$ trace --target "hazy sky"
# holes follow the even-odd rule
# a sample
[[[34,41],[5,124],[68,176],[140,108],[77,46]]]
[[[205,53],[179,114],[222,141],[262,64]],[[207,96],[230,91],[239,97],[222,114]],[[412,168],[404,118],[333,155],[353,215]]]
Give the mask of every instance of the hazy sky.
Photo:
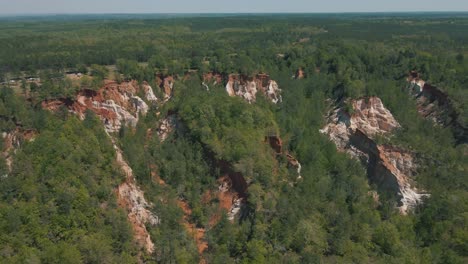
[[[132,0],[0,0],[0,14],[32,14],[55,13],[228,13],[247,12],[251,13],[262,12],[375,12],[398,11],[468,11],[468,0],[228,0]]]

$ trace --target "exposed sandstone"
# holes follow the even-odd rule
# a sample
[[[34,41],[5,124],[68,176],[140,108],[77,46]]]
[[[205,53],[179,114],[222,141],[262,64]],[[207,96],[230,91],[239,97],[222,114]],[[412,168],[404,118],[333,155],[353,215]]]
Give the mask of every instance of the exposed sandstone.
[[[386,145],[378,145],[374,140],[377,135],[389,136],[391,132],[400,127],[399,123],[395,119],[388,109],[386,109],[380,99],[376,97],[372,97],[367,99],[360,99],[352,102],[353,114],[351,115],[341,108],[335,109],[330,116],[327,124],[320,132],[328,135],[331,140],[336,144],[338,150],[349,153],[352,156],[360,160],[366,165],[370,182],[377,184],[379,190],[389,191],[397,197],[398,207],[402,214],[404,214],[422,202],[422,197],[428,196],[417,189],[414,185],[413,177],[416,167],[412,153],[402,149]]]
[[[33,141],[36,135],[36,131],[28,129],[22,129],[21,127],[17,127],[15,130],[8,132],[2,132],[3,144],[3,148],[1,154],[5,159],[8,170],[11,172],[13,163],[13,156],[18,148],[19,148],[24,141]],[[6,176],[8,175],[3,175]]]
[[[389,110],[384,107],[382,101],[377,97],[371,97],[367,99],[354,100],[352,105],[354,112],[351,118],[351,122],[350,126],[352,130],[358,129],[365,132],[366,135],[372,137],[378,134],[386,134],[392,131],[396,128],[400,127],[399,123],[395,119]]]
[[[287,158],[288,162],[288,166],[289,166],[296,169],[298,175],[297,179],[302,179],[301,172],[302,167],[299,161],[294,157],[287,151],[283,151],[282,145],[283,145],[282,141],[280,137],[276,135],[265,136],[265,142],[268,142],[271,147],[275,152],[276,155],[283,155]]]
[[[137,186],[132,170],[128,164],[124,159],[121,151],[114,143],[114,147],[116,154],[116,159],[126,177],[125,181],[116,188],[117,196],[119,205],[127,210],[129,220],[133,228],[134,233],[134,237],[137,243],[149,253],[154,252],[154,244],[151,240],[148,230],[146,228],[146,224],[157,225],[160,221],[158,217],[152,213],[149,209],[152,205],[146,201],[143,191]]]
[[[451,127],[455,138],[458,144],[464,144],[468,143],[468,129],[464,123],[459,118],[460,113],[458,113],[453,101],[449,97],[447,93],[436,87],[429,84],[420,78],[420,76],[416,71],[411,71],[407,79],[408,83],[406,88],[411,94],[415,95],[419,114],[425,118],[431,120],[436,124],[446,127]]]
[[[412,186],[411,178],[414,174],[417,167],[414,161],[413,154],[405,150],[386,145],[377,146],[379,153],[380,159],[384,167],[391,171],[396,178],[401,194],[401,205],[399,208],[401,213],[406,213],[410,209],[419,204],[423,197],[428,195],[423,193],[422,193]]]
[[[233,221],[235,218],[241,211],[245,201],[245,197],[244,197],[237,193],[233,185],[232,179],[228,175],[224,175],[218,179],[219,186],[218,187],[218,199],[220,202],[220,208],[227,211],[227,216],[230,221]]]
[[[261,92],[275,104],[282,101],[281,93],[281,89],[279,89],[278,84],[266,74],[258,74],[252,77],[238,74],[230,74],[224,77],[220,74],[210,73],[203,74],[203,80],[202,85],[208,90],[211,83],[214,85],[220,84],[225,78],[226,82],[225,89],[229,96],[238,96],[250,103],[254,103],[257,97],[257,93]]]
[[[138,122],[139,115],[146,115],[149,109],[148,104],[138,96],[134,95],[140,90],[140,86],[135,81],[119,83],[107,80],[102,88],[96,91],[87,89],[81,90],[74,99],[59,99],[42,102],[42,108],[55,111],[62,107],[66,107],[72,112],[76,114],[83,120],[86,110],[91,110],[101,119],[107,132],[118,132],[122,126],[130,126],[135,127]],[[158,101],[152,89],[148,84],[143,83],[142,88],[147,100],[151,102]]]
[[[160,120],[160,124],[157,130],[158,136],[161,142],[164,142],[168,137],[170,133],[174,131],[177,127],[177,123],[178,124],[176,115],[168,115],[166,118],[161,121]]]
[[[43,101],[42,106],[46,109],[56,111],[61,107],[65,107],[83,119],[86,111],[91,109],[102,121],[106,132],[110,133],[119,131],[122,125],[136,127],[140,115],[146,115],[149,109],[148,104],[135,94],[139,91],[140,87],[135,81],[119,83],[112,81],[106,81],[104,87],[96,91],[85,89],[81,91],[77,94],[75,99],[63,99],[48,101]],[[154,252],[154,245],[145,224],[155,225],[160,222],[159,218],[150,211],[152,205],[146,201],[143,191],[138,187],[132,170],[123,157],[122,151],[118,147],[113,137],[109,134],[114,146],[116,154],[116,160],[126,177],[124,182],[119,185],[115,191],[117,196],[118,204],[127,211],[127,215],[133,229],[135,242],[149,253]],[[150,86],[143,82],[142,88],[147,100],[154,103],[157,99]]]
[[[104,122],[104,126],[107,132],[118,132],[123,125],[128,125],[134,127],[138,124],[138,117],[131,114],[123,107],[117,104],[112,100],[108,100],[102,103],[95,101],[93,103],[93,110],[95,110]]]
[[[164,93],[164,101],[168,101],[173,95],[173,91],[174,79],[173,77],[169,75],[170,76],[159,75],[157,78],[158,85]]]
[[[149,86],[146,82],[145,84],[144,82],[143,87],[145,94],[146,100],[150,102],[157,102],[158,99],[157,98],[155,95],[153,90],[151,86]]]

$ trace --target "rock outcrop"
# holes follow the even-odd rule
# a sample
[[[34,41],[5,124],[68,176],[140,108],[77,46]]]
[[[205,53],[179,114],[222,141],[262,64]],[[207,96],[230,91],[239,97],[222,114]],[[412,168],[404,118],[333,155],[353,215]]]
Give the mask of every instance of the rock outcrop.
[[[274,103],[278,103],[282,101],[281,92],[276,81],[270,79],[269,75],[265,74],[258,74],[252,77],[238,74],[230,74],[224,77],[220,74],[208,73],[203,75],[203,81],[202,85],[209,91],[209,84],[216,85],[221,84],[224,79],[226,83],[225,88],[229,96],[238,96],[253,104],[256,100],[258,91],[262,93]]]
[[[236,191],[233,186],[232,179],[228,175],[224,175],[218,179],[218,186],[217,197],[220,203],[220,209],[226,210],[228,219],[232,222],[239,213],[240,213],[245,202],[245,197],[239,195]]]
[[[174,77],[169,75],[167,76],[161,74],[157,76],[157,81],[158,85],[160,88],[164,93],[164,101],[168,101],[173,95]]]
[[[116,160],[125,176],[125,180],[115,190],[119,206],[126,209],[129,221],[133,227],[135,241],[150,254],[154,251],[154,245],[147,229],[145,225],[156,225],[160,222],[159,218],[150,211],[152,205],[146,201],[143,191],[139,188],[137,184],[131,168],[125,160],[121,151],[111,133],[118,132],[123,125],[135,127],[137,125],[140,115],[146,115],[149,109],[148,104],[142,99],[135,95],[142,89],[148,102],[156,102],[157,100],[152,89],[147,83],[143,83],[140,87],[135,81],[118,83],[113,81],[106,80],[104,87],[96,91],[94,90],[84,89],[77,94],[75,99],[61,99],[42,102],[42,107],[56,112],[61,106],[66,108],[73,113],[84,119],[86,111],[93,111],[102,121],[105,129],[112,141],[116,154]]]
[[[138,123],[139,115],[146,115],[149,109],[148,104],[136,94],[140,91],[140,87],[135,81],[118,83],[113,81],[106,80],[104,87],[96,91],[87,89],[81,90],[74,99],[59,99],[42,102],[42,107],[54,111],[58,110],[61,107],[65,107],[83,119],[86,111],[91,110],[101,119],[107,132],[111,133],[118,132],[122,126],[130,126],[134,127]],[[145,97],[150,103],[158,101],[152,89],[147,83],[143,83],[142,86]]]
[[[149,233],[146,227],[146,224],[155,225],[159,224],[160,219],[149,210],[152,205],[146,201],[143,191],[136,184],[132,169],[124,159],[121,151],[114,142],[114,148],[116,152],[116,159],[126,177],[125,181],[119,185],[116,191],[119,205],[127,210],[129,220],[133,228],[134,233],[134,237],[137,243],[149,253],[154,252],[154,244],[151,240]]]
[[[216,222],[220,219],[221,211],[224,210],[227,212],[228,219],[232,221],[240,214],[246,201],[247,183],[242,174],[235,171],[229,162],[222,160],[215,160],[214,155],[210,155],[209,159],[214,167],[219,168],[220,172],[222,176],[218,179],[219,187],[218,185],[217,197],[220,202],[220,206],[219,207],[220,211],[211,221],[212,223]],[[177,119],[177,115],[173,113],[169,113],[166,118],[161,120],[158,127],[157,132],[160,142],[164,142],[168,138],[170,134],[174,132],[182,126]],[[189,211],[184,209],[187,213]]]
[[[374,140],[377,135],[388,136],[396,129],[400,126],[388,109],[386,109],[380,99],[375,97],[354,100],[352,103],[353,114],[351,115],[342,108],[338,108],[333,111],[328,119],[328,123],[320,132],[327,135],[336,145],[339,151],[343,151],[360,160],[366,165],[368,175],[370,182],[375,183],[380,191],[388,191],[396,197],[400,211],[405,214],[420,203],[423,197],[428,195],[418,190],[414,185],[413,177],[417,166],[414,162],[413,153],[402,149],[387,145],[379,145]]]
[[[174,114],[169,114],[165,119],[161,120],[158,128],[157,131],[158,136],[161,142],[164,142],[172,132],[176,129],[178,125],[177,116]]]
[[[145,95],[147,101],[152,102],[157,102],[158,100],[158,99],[155,95],[153,90],[151,86],[146,83],[143,83],[143,87]]]
[[[408,83],[406,89],[416,97],[419,114],[425,118],[431,120],[436,124],[446,127],[450,127],[458,144],[464,144],[468,143],[468,129],[464,123],[460,119],[460,115],[457,111],[453,101],[449,97],[447,94],[438,88],[433,86],[422,80],[417,72],[411,71],[407,79]]]
[[[1,154],[5,160],[7,167],[8,171],[11,172],[13,163],[13,157],[16,151],[21,145],[25,141],[33,141],[36,134],[36,131],[28,129],[24,129],[18,126],[15,130],[8,132],[3,132],[2,134],[3,144],[3,148]],[[7,176],[6,174],[2,176]]]
[[[276,155],[281,155],[285,156],[288,161],[288,166],[296,169],[297,175],[297,180],[302,179],[301,172],[302,167],[299,161],[294,157],[287,151],[283,151],[283,144],[282,140],[279,136],[275,135],[270,135],[265,137],[265,142],[268,142],[270,146],[275,152]]]

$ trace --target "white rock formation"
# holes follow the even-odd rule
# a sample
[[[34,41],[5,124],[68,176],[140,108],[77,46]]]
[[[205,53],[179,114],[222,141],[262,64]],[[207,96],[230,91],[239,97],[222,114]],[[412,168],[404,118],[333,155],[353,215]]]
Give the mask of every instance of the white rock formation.
[[[127,209],[128,214],[128,218],[133,227],[135,239],[137,243],[144,247],[148,253],[152,253],[154,250],[154,244],[151,240],[149,233],[146,228],[145,224],[156,225],[160,223],[160,219],[149,210],[152,206],[151,204],[146,201],[143,191],[137,186],[132,170],[123,157],[122,152],[117,146],[113,139],[114,147],[116,154],[116,159],[122,170],[126,176],[126,180],[118,186],[117,193],[119,205]]]
[[[232,97],[236,95],[233,87],[234,82],[229,81],[226,85],[226,90],[228,94],[228,95]]]
[[[102,109],[107,110],[115,114],[117,116],[114,118],[108,118],[105,116],[99,116],[104,120],[104,124],[106,131],[111,133],[114,132],[118,132],[123,125],[128,125],[134,127],[138,124],[138,116],[134,116],[128,112],[125,108],[117,104],[112,100],[107,100],[103,104],[96,101],[93,102],[93,107],[97,109]]]
[[[140,97],[136,96],[132,96],[131,99],[135,108],[137,112],[143,114],[141,115],[146,115],[148,111],[149,107],[148,106]]]
[[[34,139],[36,132],[32,130],[24,130],[18,127],[14,130],[9,132],[2,132],[3,145],[3,149],[1,150],[1,154],[4,158],[9,172],[11,172],[13,164],[13,158],[16,153],[17,149],[22,145],[24,141],[34,141]],[[8,177],[8,175],[2,175],[2,177]]]
[[[164,119],[162,120],[157,131],[160,142],[164,142],[172,131],[176,128],[177,124],[177,119],[175,115],[169,115]]]
[[[231,207],[230,210],[227,215],[228,219],[228,220],[233,221],[235,218],[241,211],[243,204],[243,199],[241,198],[235,198]]]
[[[352,130],[358,129],[366,132],[364,133],[370,137],[376,136],[374,135],[378,134],[384,134],[388,133],[392,131],[396,128],[400,127],[400,125],[395,119],[389,110],[385,108],[380,98],[376,97],[371,97],[367,99],[369,100],[363,99],[357,100],[353,102],[353,106],[354,112],[351,118],[351,122],[350,126]]]
[[[281,91],[281,90],[276,82],[277,81],[271,80],[268,87],[267,94],[268,96],[274,104],[275,103],[282,102],[282,98],[280,93]]]
[[[226,91],[230,97],[237,96],[244,98],[247,102],[251,103],[255,102],[257,93],[259,89],[255,80],[251,81],[242,82],[236,79],[230,79],[226,85]],[[275,104],[282,101],[281,93],[281,89],[279,89],[278,85],[274,80],[270,80],[267,89],[266,87],[265,95]]]
[[[13,155],[16,150],[20,145],[20,141],[15,131],[9,133],[5,132],[2,133],[3,142],[3,146],[2,155],[4,158],[9,172],[10,171],[11,172],[13,161]]]
[[[145,92],[146,99],[150,102],[157,102],[158,99],[157,98],[155,95],[153,90],[152,87],[144,83],[143,88]]]
[[[336,145],[339,150],[349,153],[353,157],[359,159],[369,166],[370,178],[388,189],[397,190],[396,195],[400,197],[399,206],[400,211],[403,215],[421,202],[423,197],[428,195],[415,188],[412,178],[416,165],[413,161],[413,157],[410,152],[385,145],[377,145],[373,140],[376,135],[390,135],[392,131],[400,127],[399,123],[395,119],[389,110],[384,107],[380,99],[376,97],[352,101],[353,113],[354,114],[350,115],[342,109],[335,109],[330,116],[326,126],[320,132],[327,135]]]

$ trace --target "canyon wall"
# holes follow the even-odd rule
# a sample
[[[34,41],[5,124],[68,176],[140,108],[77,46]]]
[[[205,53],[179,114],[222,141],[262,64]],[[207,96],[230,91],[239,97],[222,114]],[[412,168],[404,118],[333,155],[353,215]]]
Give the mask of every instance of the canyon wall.
[[[460,119],[460,113],[458,112],[454,103],[445,92],[438,88],[429,84],[420,78],[419,73],[412,71],[407,78],[408,83],[406,87],[407,90],[416,97],[418,112],[423,117],[433,121],[436,124],[445,127],[450,127],[457,142],[457,144],[468,144],[468,129],[464,123]]]
[[[282,101],[281,90],[275,80],[270,80],[270,76],[266,74],[257,74],[253,76],[249,76],[238,74],[233,74],[225,75],[213,73],[207,73],[203,75],[203,81],[202,85],[208,90],[210,85],[220,85],[224,82],[226,83],[225,88],[229,96],[238,96],[246,100],[247,102],[252,103],[256,101],[257,93],[260,92],[272,102],[276,104]]]
[[[414,186],[415,184],[413,177],[417,167],[414,161],[414,154],[406,150],[394,146],[377,144],[375,139],[379,136],[386,137],[390,136],[392,132],[400,126],[389,110],[385,108],[381,100],[375,96],[368,98],[364,98],[350,102],[353,114],[348,113],[343,107],[336,108],[332,111],[327,121],[327,124],[320,132],[327,135],[336,145],[339,151],[343,151],[360,160],[366,166],[369,181],[377,185],[379,190],[388,192],[396,198],[397,205],[401,213],[405,214],[413,208],[422,202],[422,198],[428,195]]]
[[[119,205],[127,211],[128,219],[132,226],[136,243],[150,253],[154,252],[154,245],[145,224],[153,225],[157,225],[160,221],[158,217],[150,211],[152,205],[144,198],[144,192],[139,188],[131,168],[124,158],[121,150],[112,134],[119,131],[123,125],[135,127],[137,125],[140,115],[146,115],[149,108],[148,104],[136,94],[142,91],[149,104],[158,101],[151,87],[146,83],[139,85],[136,81],[118,83],[113,81],[106,80],[104,86],[96,91],[94,90],[84,89],[78,92],[75,98],[60,99],[42,102],[42,107],[56,112],[60,107],[65,107],[71,112],[84,119],[86,111],[92,111],[101,119],[102,123],[112,142],[116,153],[116,162],[120,167],[125,176],[125,180],[115,190]]]

